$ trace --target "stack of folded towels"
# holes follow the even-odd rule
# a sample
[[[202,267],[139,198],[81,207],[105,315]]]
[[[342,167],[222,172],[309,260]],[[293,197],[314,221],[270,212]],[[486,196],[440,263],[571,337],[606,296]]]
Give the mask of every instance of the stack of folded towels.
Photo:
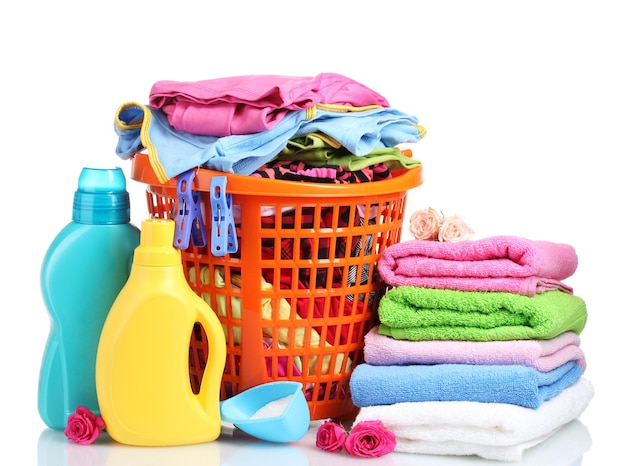
[[[378,311],[380,322],[365,335],[364,362],[355,367],[350,383],[353,401],[360,410],[355,421],[379,420],[397,436],[396,451],[440,455],[473,455],[501,461],[519,461],[527,449],[544,441],[564,426],[579,417],[593,397],[593,385],[582,376],[586,366],[585,357],[580,345],[580,335],[587,321],[586,304],[563,281],[574,273],[578,264],[576,252],[570,245],[510,236],[498,236],[454,243],[415,240],[398,243],[386,248],[377,266],[380,277],[392,287],[381,300]]]

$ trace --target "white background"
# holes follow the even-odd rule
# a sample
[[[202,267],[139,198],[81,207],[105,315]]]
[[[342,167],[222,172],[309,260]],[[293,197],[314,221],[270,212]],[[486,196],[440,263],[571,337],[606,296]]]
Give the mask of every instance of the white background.
[[[0,455],[19,454],[14,464],[36,465],[35,441],[44,428],[36,409],[37,376],[49,323],[39,290],[39,273],[42,257],[56,233],[70,220],[73,193],[82,166],[121,167],[128,173],[129,163],[116,157],[113,115],[120,104],[132,100],[146,103],[151,85],[161,79],[188,81],[244,74],[277,74],[310,76],[323,72],[338,72],[363,83],[385,96],[393,107],[417,116],[429,132],[413,154],[423,162],[424,184],[410,192],[408,213],[427,206],[464,216],[479,237],[506,234],[573,244],[579,256],[579,268],[567,282],[587,303],[589,318],[581,337],[588,364],[585,377],[593,382],[597,393],[582,418],[594,441],[584,460],[584,464],[604,465],[622,452],[621,422],[626,414],[622,400],[624,318],[624,182],[626,83],[624,48],[626,37],[623,9],[618,1],[389,1],[349,0],[229,2],[146,2],[132,1],[82,2],[3,2],[0,11],[2,153],[4,213],[2,224],[2,266],[0,332],[2,378]],[[138,225],[147,215],[142,184],[130,180],[133,220]]]

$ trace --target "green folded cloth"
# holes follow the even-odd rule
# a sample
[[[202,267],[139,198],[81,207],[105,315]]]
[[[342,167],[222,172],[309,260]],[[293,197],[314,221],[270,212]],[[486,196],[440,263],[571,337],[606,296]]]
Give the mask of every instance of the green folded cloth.
[[[490,341],[524,339],[550,339],[566,331],[571,331],[580,334],[586,324],[587,316],[586,304],[580,297],[560,290],[548,291],[529,297],[517,294],[501,292],[473,292],[406,286],[399,286],[389,290],[380,301],[378,311],[380,322],[379,333],[396,339],[417,341],[424,340],[447,340]]]
[[[390,171],[414,168],[421,165],[421,161],[408,157],[397,147],[386,147],[374,148],[369,154],[361,155],[354,155],[338,142],[320,133],[309,133],[289,140],[285,148],[273,159],[278,160],[302,161],[311,166],[320,167],[330,165],[338,165],[349,171],[359,171],[382,162]]]

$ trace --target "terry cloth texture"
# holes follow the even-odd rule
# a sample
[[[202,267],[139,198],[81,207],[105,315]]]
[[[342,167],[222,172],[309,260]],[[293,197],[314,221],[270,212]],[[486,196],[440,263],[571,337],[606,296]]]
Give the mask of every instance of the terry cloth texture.
[[[536,241],[514,236],[495,236],[474,241],[448,242],[411,240],[394,244],[384,250],[378,264],[378,269],[382,279],[392,286],[408,285],[412,286],[469,291],[488,291],[509,292],[531,296],[544,291],[557,289],[572,293],[573,289],[561,281],[574,274],[579,263],[575,250],[571,245],[544,241]]]
[[[486,365],[452,364],[391,366],[375,366],[365,363],[356,366],[350,378],[350,385],[353,402],[357,408],[376,405],[388,405],[404,402],[435,401],[473,401],[487,403],[507,403],[530,408],[538,408],[544,402],[554,397],[581,378],[582,368],[573,361],[570,361],[549,372],[541,372],[531,367],[519,365]]]
[[[397,445],[394,451],[411,453],[441,455],[475,455],[492,460],[509,461],[530,460],[534,449],[526,451],[551,437],[563,429],[576,429],[580,435],[574,437],[580,441],[568,444],[569,448],[556,449],[559,460],[564,459],[572,450],[577,452],[570,462],[529,462],[524,464],[536,466],[569,465],[590,447],[591,440],[585,426],[577,420],[587,407],[594,396],[594,388],[589,380],[582,378],[535,410],[510,404],[461,401],[455,402],[410,402],[361,408],[354,423],[369,420],[379,420],[396,435]]]
[[[576,361],[584,371],[586,367],[586,358],[580,346],[580,337],[574,332],[565,332],[551,339],[540,340],[474,341],[438,340],[422,341],[399,340],[380,334],[376,325],[364,337],[364,362],[374,365],[442,364],[447,363],[493,365],[517,364],[533,367],[542,372],[547,372],[571,360]]]
[[[411,340],[459,340],[482,341],[525,339],[550,339],[568,330],[580,334],[587,322],[587,311],[585,301],[577,296],[561,291],[547,291],[532,297],[500,292],[472,292],[403,286],[399,286],[388,291],[380,301],[378,310],[380,322],[379,333],[398,339]]]

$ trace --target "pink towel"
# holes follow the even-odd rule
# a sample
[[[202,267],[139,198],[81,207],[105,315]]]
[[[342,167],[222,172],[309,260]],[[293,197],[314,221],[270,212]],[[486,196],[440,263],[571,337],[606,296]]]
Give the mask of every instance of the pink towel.
[[[271,75],[258,75],[236,76],[205,80],[195,82],[159,81],[153,84],[150,93],[150,106],[163,110],[171,124],[176,130],[190,133],[220,137],[235,134],[249,134],[271,129],[290,111],[308,109],[318,104],[333,104],[357,107],[374,106],[389,107],[389,103],[384,97],[360,83],[336,73],[322,73],[314,77],[302,77]]]
[[[569,331],[547,340],[467,341],[438,340],[422,341],[398,340],[378,333],[378,326],[374,326],[365,336],[364,353],[365,362],[372,365],[399,365],[420,364],[424,365],[443,364],[506,365],[510,364],[530,366],[541,372],[548,372],[572,360],[579,364],[584,371],[586,367],[586,360],[580,345],[580,338],[576,333]]]
[[[382,279],[388,284],[394,286],[406,285],[419,287],[468,291],[493,291],[514,293],[532,297],[537,293],[550,290],[560,290],[572,294],[572,288],[562,282],[576,271],[578,260],[575,250],[571,245],[544,241],[531,240],[513,236],[495,236],[474,241],[446,242],[413,240],[397,243],[384,250],[378,263],[378,270]]]

